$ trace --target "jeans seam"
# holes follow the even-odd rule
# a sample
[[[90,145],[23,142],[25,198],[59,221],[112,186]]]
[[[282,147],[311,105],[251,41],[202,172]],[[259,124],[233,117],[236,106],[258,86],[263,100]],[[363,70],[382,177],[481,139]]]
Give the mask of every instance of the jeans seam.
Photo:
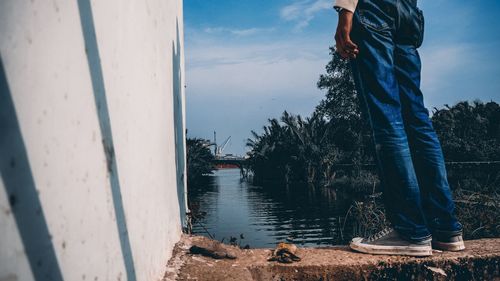
[[[375,146],[375,154],[377,165],[381,175],[381,182],[383,182],[384,181],[383,176],[384,172],[382,163],[377,151],[376,150],[377,140],[376,142],[374,127],[372,119],[372,115],[365,94],[364,84],[363,79],[359,76],[361,76],[360,70],[356,68],[357,70],[355,74],[351,63],[350,67],[351,69],[351,73],[358,76],[357,78],[359,86],[358,87],[358,97],[359,95],[363,99],[363,103],[366,110],[367,117],[370,124],[373,143]],[[357,63],[353,61],[352,63]]]
[[[360,9],[358,12],[359,16],[359,20],[361,24],[362,23],[364,27],[371,29],[375,31],[380,32],[390,29],[390,28],[389,24],[385,23],[384,23],[379,26],[371,22],[367,19],[366,18],[364,14],[366,11],[367,10]]]
[[[419,22],[418,21],[419,27],[418,40],[415,45],[416,48],[418,48],[423,44],[424,34],[424,18],[423,11],[417,7],[416,8],[417,14]]]

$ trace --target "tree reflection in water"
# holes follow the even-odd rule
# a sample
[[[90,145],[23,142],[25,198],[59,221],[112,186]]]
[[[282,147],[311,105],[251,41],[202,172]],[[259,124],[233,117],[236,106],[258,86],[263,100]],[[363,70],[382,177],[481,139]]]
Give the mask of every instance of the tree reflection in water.
[[[239,170],[235,169],[217,170],[213,176],[208,179],[206,183],[195,187],[190,187],[189,194],[189,203],[198,211],[197,219],[193,223],[193,233],[208,236],[209,232],[215,239],[228,241],[232,237],[238,237],[244,233],[244,240],[241,244],[249,244],[252,248],[269,247],[274,247],[277,242],[288,240],[303,246],[333,245],[346,242],[342,237],[340,230],[344,221],[344,217],[351,202],[342,195],[337,194],[333,189],[298,184],[286,186],[269,184],[264,187],[256,186],[241,180]]]

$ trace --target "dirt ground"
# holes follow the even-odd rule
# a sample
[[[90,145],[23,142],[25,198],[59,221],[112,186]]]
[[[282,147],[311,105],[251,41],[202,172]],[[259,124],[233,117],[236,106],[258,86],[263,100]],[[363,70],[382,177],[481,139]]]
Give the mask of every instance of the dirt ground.
[[[454,280],[500,280],[500,239],[486,239],[466,241],[466,251],[460,252],[434,252],[433,256],[424,258],[360,254],[353,252],[344,246],[338,246],[315,248],[299,248],[298,253],[302,261],[286,264],[267,261],[273,249],[240,249],[232,246],[222,245],[230,254],[236,256],[236,259],[217,259],[196,254],[189,254],[189,248],[193,245],[202,246],[213,245],[214,241],[201,236],[184,235],[175,247],[173,257],[168,263],[164,280],[192,280],[207,281],[236,280],[240,281],[261,280],[298,280],[302,281],[315,280]]]

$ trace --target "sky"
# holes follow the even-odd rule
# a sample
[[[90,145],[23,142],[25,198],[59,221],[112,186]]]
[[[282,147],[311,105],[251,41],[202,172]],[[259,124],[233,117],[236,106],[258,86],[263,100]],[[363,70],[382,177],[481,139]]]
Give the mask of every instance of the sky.
[[[213,139],[213,132],[217,130],[217,141],[220,145],[228,136],[232,137],[224,152],[243,156],[247,150],[245,143],[252,129],[259,133],[269,118],[280,118],[282,111],[309,116],[326,93],[316,88],[319,75],[325,72],[325,66],[330,59],[329,47],[334,45],[333,38],[337,23],[337,14],[333,8],[333,0],[184,0],[184,22],[186,77],[186,112],[188,137]],[[419,50],[423,62],[422,77],[422,88],[427,108],[441,108],[446,104],[452,105],[463,100],[500,101],[500,0],[419,0],[419,6],[425,14],[425,37],[423,46]]]

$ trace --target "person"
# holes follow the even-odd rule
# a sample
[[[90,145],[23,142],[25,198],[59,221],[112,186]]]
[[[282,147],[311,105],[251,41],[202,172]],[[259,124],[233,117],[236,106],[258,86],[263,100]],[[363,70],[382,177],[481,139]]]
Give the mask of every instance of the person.
[[[421,71],[421,61],[417,49],[422,45],[424,32],[424,14],[417,6],[417,0],[336,0],[334,5],[340,14],[335,38],[337,51],[343,57],[349,59],[357,91],[362,104],[363,112],[371,126],[375,148],[376,159],[382,186],[384,205],[392,227],[365,238],[354,238],[349,245],[352,249],[363,253],[420,256],[432,256],[432,248],[450,251],[459,251],[465,249],[462,237],[462,225],[457,221],[450,189],[448,183],[442,150],[427,110],[424,105],[422,93],[420,89]]]

